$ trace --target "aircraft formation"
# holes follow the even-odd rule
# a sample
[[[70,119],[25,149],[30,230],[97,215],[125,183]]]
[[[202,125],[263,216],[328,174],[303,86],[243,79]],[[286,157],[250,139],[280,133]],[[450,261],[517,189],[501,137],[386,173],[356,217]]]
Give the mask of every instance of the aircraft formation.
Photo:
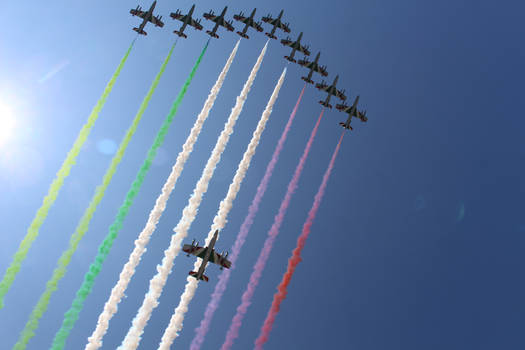
[[[320,52],[318,52],[314,61],[309,61],[307,57],[310,56],[309,46],[301,43],[303,32],[301,32],[295,41],[288,37],[280,41],[282,45],[291,48],[291,53],[283,57],[290,62],[295,63],[309,70],[309,74],[300,78],[311,85],[315,83],[312,79],[314,72],[324,77],[328,76],[327,67],[319,64]],[[329,86],[324,80],[314,86],[321,91],[327,93],[326,99],[318,102],[326,108],[332,108],[330,101],[333,95],[343,103],[335,105],[337,110],[348,114],[347,121],[338,123],[345,129],[352,130],[351,121],[354,116],[363,122],[367,122],[366,111],[357,110],[359,96],[356,97],[354,103],[350,106],[345,104],[347,97],[344,90],[338,90],[337,85],[339,74]],[[242,11],[232,18],[245,26],[237,34],[244,38],[249,39],[248,31],[251,27],[258,32],[263,32],[262,22],[272,25],[272,30],[264,34],[271,39],[277,40],[276,33],[278,28],[287,33],[291,32],[289,24],[282,21],[283,9],[275,19],[270,13],[259,21],[255,20],[255,8],[247,18]],[[182,22],[182,26],[178,30],[174,30],[175,34],[182,38],[188,38],[184,31],[189,25],[196,30],[203,30],[201,19],[193,18],[195,3],[186,15],[182,14],[180,8],[169,14],[172,19]],[[219,38],[217,32],[221,26],[231,32],[235,31],[233,21],[225,18],[229,6],[225,6],[220,14],[216,15],[213,10],[203,14],[203,18],[214,23],[213,28],[205,32],[213,38]],[[139,16],[143,21],[139,26],[132,29],[141,35],[148,35],[143,29],[149,21],[157,27],[163,27],[162,16],[157,16],[153,14],[156,4],[155,0],[147,11],[142,11],[140,6],[129,11],[134,16]],[[298,61],[294,58],[296,53],[302,53],[304,58]]]
[[[180,91],[174,101],[55,335],[51,349],[63,349],[212,39],[219,37],[221,27],[234,33],[234,20],[241,25],[235,33],[248,40],[252,32],[264,32],[263,24],[269,25],[265,34],[268,37],[219,135],[202,173],[175,228],[169,245],[120,348],[137,350],[141,336],[165,288],[175,258],[182,251],[197,259],[187,278],[187,283],[158,349],[168,349],[180,332],[188,307],[195,293],[199,281],[210,281],[206,274],[209,263],[227,269],[221,273],[191,348],[200,349],[266,191],[307,86],[312,85],[326,94],[326,98],[319,101],[323,107],[309,136],[220,350],[230,350],[267,262],[275,239],[279,233],[294,192],[298,184],[326,108],[331,108],[333,103],[337,110],[348,115],[346,120],[339,123],[343,128],[255,347],[262,350],[261,345],[266,341],[280,304],[288,293],[284,292],[300,259],[301,252],[318,209],[346,131],[352,130],[352,117],[367,122],[366,111],[358,110],[359,95],[351,106],[345,104],[347,97],[337,86],[339,74],[332,83],[313,82],[314,72],[325,78],[329,75],[326,67],[319,62],[321,52],[317,52],[312,62],[308,45],[302,44],[303,32],[294,40],[288,37],[279,41],[292,51],[283,58],[309,71],[301,79],[305,81],[233,244],[230,257],[228,252],[219,253],[215,247],[249,168],[286,76],[289,63],[286,63],[239,164],[224,199],[222,200],[203,246],[194,240],[191,244],[184,244],[191,224],[199,211],[199,208],[263,61],[269,42],[277,39],[277,32],[291,33],[290,24],[284,22],[282,9],[275,19],[270,14],[260,19],[256,18],[256,8],[246,15],[242,12],[226,19],[227,6],[218,15],[213,10],[202,14],[203,18],[212,23],[206,31],[211,38],[206,41]],[[151,211],[147,222],[135,241],[128,262],[123,267],[110,296],[104,306],[92,335],[87,339],[86,350],[99,350],[110,320],[114,316],[166,207],[168,200],[195,145],[235,58],[241,39],[238,40],[210,92]],[[40,322],[110,184],[171,57],[177,41],[175,39],[102,178],[101,185],[97,187],[13,349],[24,350],[37,331]],[[135,36],[81,130],[49,189],[3,278],[0,280],[0,309],[3,308],[5,296],[11,288],[30,247],[36,240],[41,225],[51,209],[137,39]],[[200,31],[206,30],[196,16],[194,4],[185,15],[179,8],[168,16],[182,24],[172,32],[181,38],[188,38],[188,26]],[[128,12],[142,19],[133,29],[138,35],[147,35],[146,26],[151,23],[156,27],[164,27],[162,16],[155,14],[156,0],[145,12],[139,5]],[[305,54],[303,59],[297,58],[297,53]],[[334,103],[332,97],[339,99],[341,103]]]

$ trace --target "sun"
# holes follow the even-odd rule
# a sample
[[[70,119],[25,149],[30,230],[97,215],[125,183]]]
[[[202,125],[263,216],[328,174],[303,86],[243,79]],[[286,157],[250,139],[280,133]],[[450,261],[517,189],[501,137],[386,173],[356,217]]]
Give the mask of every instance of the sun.
[[[0,101],[0,147],[4,146],[10,139],[13,135],[15,127],[15,123],[16,121],[12,109],[6,104]]]

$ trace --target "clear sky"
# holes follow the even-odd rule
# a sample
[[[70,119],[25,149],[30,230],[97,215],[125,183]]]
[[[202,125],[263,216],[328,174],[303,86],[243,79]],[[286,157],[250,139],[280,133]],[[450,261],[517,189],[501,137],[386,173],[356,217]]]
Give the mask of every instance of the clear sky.
[[[339,87],[345,88],[351,102],[358,93],[370,119],[366,125],[354,120],[354,131],[346,135],[315,224],[266,348],[273,349],[523,349],[524,305],[523,250],[525,246],[525,163],[523,79],[525,55],[523,17],[525,6],[516,1],[419,1],[412,0],[222,1],[198,1],[195,14],[229,5],[228,16],[257,7],[257,18],[284,8],[294,38],[302,30],[304,43],[311,45],[312,55],[321,50],[321,63],[328,65],[329,79],[340,73]],[[0,9],[0,78],[0,270],[3,275],[64,158],[113,71],[136,34],[130,29],[140,23],[128,13],[136,1],[72,1],[62,2],[3,1]],[[65,184],[0,311],[0,349],[13,347],[112,156],[176,36],[171,32],[179,26],[168,15],[180,7],[185,13],[193,2],[160,0],[156,8],[166,24],[162,29],[147,25],[148,37],[140,37],[102,113]],[[154,137],[208,36],[188,28],[188,39],[179,41],[171,61],[121,165],[28,349],[48,348],[90,264],[152,142]],[[94,325],[192,125],[238,37],[221,29],[221,40],[213,40],[151,170],[67,344],[67,349],[82,349]],[[251,39],[242,41],[234,64],[134,278],[104,340],[103,349],[114,349],[123,340],[190,194],[266,37],[250,30]],[[297,191],[234,349],[251,349],[341,131],[342,114],[334,109],[325,115]],[[265,198],[203,348],[216,350],[222,343],[254,263],[321,107],[317,102],[325,95],[309,86]],[[263,109],[285,64],[286,48],[272,40],[261,69],[188,237],[203,240]],[[217,247],[222,250],[231,246],[282,130],[303,85],[304,69],[291,64],[284,86]],[[142,349],[156,349],[195,260],[180,255],[145,334]],[[201,284],[187,314],[184,329],[172,348],[188,348],[218,277],[218,268],[209,266],[210,282]]]

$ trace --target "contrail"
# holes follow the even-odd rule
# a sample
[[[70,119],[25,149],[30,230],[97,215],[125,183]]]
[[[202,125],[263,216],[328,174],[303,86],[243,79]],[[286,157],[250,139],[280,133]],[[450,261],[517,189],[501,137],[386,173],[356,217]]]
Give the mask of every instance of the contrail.
[[[242,296],[242,301],[237,310],[227,333],[225,341],[220,350],[226,350],[231,348],[235,339],[238,337],[240,327],[241,327],[243,318],[246,313],[265,266],[273,245],[274,241],[277,236],[292,197],[297,186],[307,158],[324,112],[324,108],[319,116],[317,121],[312,131],[302,156],[296,168],[292,179],[288,185],[287,191],[272,225],[270,229],[262,250],[255,264],[246,289]]]
[[[175,45],[174,43],[169,52],[153,82],[137,113],[125,135],[103,178],[102,184],[97,187],[88,207],[85,211],[73,235],[71,236],[68,249],[63,252],[51,277],[46,284],[46,288],[32,312],[18,341],[15,345],[14,349],[19,350],[25,349],[29,341],[34,335],[35,330],[38,328],[39,321],[47,309],[51,296],[58,287],[58,283],[65,274],[72,257],[85,233],[88,231],[89,224],[113,177],[138,126],[144,112],[156,88],[169,61]]]
[[[99,349],[102,345],[102,339],[107,331],[110,320],[117,311],[117,307],[122,298],[146,248],[160,218],[163,213],[170,195],[183,169],[185,162],[189,157],[212,107],[224,81],[237,52],[240,40],[239,40],[230,55],[224,67],[210,93],[183,147],[183,151],[180,152],[169,176],[162,189],[162,193],[158,197],[155,205],[144,228],[135,242],[135,247],[123,269],[120,275],[120,279],[113,288],[110,297],[106,303],[103,311],[99,316],[97,325],[85,348],[87,350],[94,350]]]
[[[308,237],[317,212],[321,203],[323,196],[337,156],[344,135],[344,131],[340,138],[327,169],[324,174],[322,182],[316,195],[315,196],[313,205],[303,226],[302,232],[297,241],[297,245],[288,261],[288,267],[278,287],[278,291],[274,296],[272,304],[263,325],[259,336],[255,342],[255,350],[262,350],[263,346],[266,342],[282,302],[286,297],[287,293],[287,288],[290,282],[296,267],[301,262],[301,253]]]
[[[105,88],[103,93],[89,116],[87,121],[83,126],[72,147],[58,172],[49,189],[28,230],[17,251],[0,284],[0,310],[4,306],[4,298],[13,283],[15,278],[21,267],[22,262],[24,261],[31,246],[37,237],[41,226],[45,220],[51,207],[55,201],[66,177],[69,175],[71,169],[75,163],[78,155],[89,135],[118,77],[127,60],[135,41],[133,40]]]
[[[261,52],[240,95],[237,97],[236,104],[233,108],[230,115],[201,176],[187,205],[184,209],[182,218],[174,229],[169,248],[166,251],[161,265],[157,267],[158,273],[150,280],[149,289],[137,314],[120,348],[135,350],[139,345],[143,331],[150,317],[153,310],[158,304],[158,300],[174,263],[174,259],[180,251],[182,241],[187,235],[188,230],[196,216],[198,208],[206,191],[216,166],[219,161],[231,134],[258,71],[261,65],[267,48],[268,42],[267,42]]]
[[[172,106],[147,154],[146,158],[130,188],[123,203],[119,209],[118,213],[113,223],[109,228],[109,232],[100,246],[94,261],[85,275],[84,280],[76,295],[71,307],[65,314],[61,327],[55,336],[52,346],[52,350],[56,350],[63,349],[68,336],[74,325],[83,307],[84,302],[90,293],[93,287],[96,278],[100,272],[103,264],[115,241],[132,204],[141,187],[155,157],[158,148],[163,144],[165,137],[189,86],[200,64],[208,45],[208,42],[203,49],[192,70]]]
[[[205,241],[205,246],[210,243],[216,230],[222,231],[227,222],[227,218],[246,174],[268,120],[271,114],[286,74],[286,69],[285,67],[276,85],[269,101],[253,134],[252,138],[242,159],[238,166],[238,168],[225,198],[220,204],[219,210],[214,219],[208,236]],[[185,290],[180,299],[179,305],[177,306],[168,326],[165,331],[158,349],[161,350],[169,350],[174,340],[178,336],[178,332],[182,329],[184,317],[188,309],[189,304],[193,298],[199,282],[194,278],[188,275]],[[197,270],[202,262],[197,260],[194,265],[194,269]]]
[[[196,331],[196,335],[191,344],[190,350],[199,350],[201,347],[212,320],[214,313],[218,307],[221,300],[222,296],[225,291],[232,271],[235,267],[235,264],[258,210],[263,197],[267,188],[280,154],[282,150],[289,131],[296,114],[304,93],[306,87],[303,87],[295,106],[284,129],[275,149],[271,159],[267,166],[265,173],[259,185],[255,196],[248,210],[248,214],[242,224],[232,249],[230,261],[232,262],[232,267],[223,271],[207,306],[204,317]]]

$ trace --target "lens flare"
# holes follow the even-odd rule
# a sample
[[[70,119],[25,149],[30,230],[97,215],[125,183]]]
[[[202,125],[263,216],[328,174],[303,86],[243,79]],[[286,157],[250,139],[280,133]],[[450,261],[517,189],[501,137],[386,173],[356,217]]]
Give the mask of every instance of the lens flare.
[[[10,139],[13,135],[15,127],[15,121],[14,114],[10,107],[6,105],[0,101],[0,147],[4,146]]]

